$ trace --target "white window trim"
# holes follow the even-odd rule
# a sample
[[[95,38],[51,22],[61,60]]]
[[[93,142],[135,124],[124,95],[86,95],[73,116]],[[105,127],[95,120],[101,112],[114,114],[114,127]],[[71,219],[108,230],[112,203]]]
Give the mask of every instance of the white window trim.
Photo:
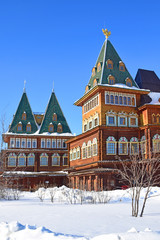
[[[127,116],[123,115],[118,115],[118,126],[121,127],[127,127]],[[123,125],[120,124],[120,118],[125,118],[125,124]]]
[[[41,138],[41,148],[45,148],[46,146],[45,139],[43,138]],[[42,142],[44,142],[44,147],[42,146]]]
[[[138,117],[130,116],[129,119],[129,127],[138,127]],[[131,125],[131,118],[135,118],[136,120],[136,125]]]
[[[117,125],[116,122],[116,116],[112,114],[107,114],[106,117],[106,126],[116,126]],[[109,117],[114,117],[114,124],[109,124]]]

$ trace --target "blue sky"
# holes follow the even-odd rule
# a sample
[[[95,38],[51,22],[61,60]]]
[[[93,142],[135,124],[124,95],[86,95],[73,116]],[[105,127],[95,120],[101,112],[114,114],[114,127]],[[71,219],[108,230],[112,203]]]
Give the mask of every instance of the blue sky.
[[[42,0],[4,1],[0,0],[0,104],[0,115],[6,115],[6,124],[10,123],[18,105],[23,91],[24,80],[26,80],[26,90],[33,112],[44,112],[48,102],[53,86],[53,80],[56,95],[72,132],[77,134],[81,133],[81,108],[73,105],[76,100],[82,96],[91,74],[91,70],[95,63],[100,50],[105,38],[102,32],[102,28],[108,28],[111,32],[110,40],[127,67],[133,78],[135,77],[138,68],[142,68],[152,70],[160,77],[160,1],[156,0],[150,1],[146,0],[122,1],[117,0],[113,1],[68,0],[68,1]]]

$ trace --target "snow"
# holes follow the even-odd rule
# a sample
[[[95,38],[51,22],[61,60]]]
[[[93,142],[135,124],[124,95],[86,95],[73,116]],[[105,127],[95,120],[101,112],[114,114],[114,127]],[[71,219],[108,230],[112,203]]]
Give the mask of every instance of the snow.
[[[156,92],[151,92],[148,94],[149,96],[152,100],[149,104],[153,104],[160,105],[159,98],[160,100],[160,93]]]
[[[41,134],[39,134],[39,130],[35,131],[37,132],[30,134],[24,133],[18,134],[20,133],[13,133],[8,131],[4,134],[9,135],[14,135],[29,136],[39,136],[43,135],[44,137],[44,135],[51,136],[63,136],[61,137],[66,136],[75,136],[71,133],[59,133],[55,132],[53,133],[45,132]]]
[[[13,200],[9,201],[3,200],[0,201],[0,240],[53,240],[51,239],[60,240],[79,240],[130,240],[134,239],[141,240],[160,240],[160,203],[160,188],[154,187],[151,192],[145,209],[144,216],[135,218],[131,216],[131,200],[129,190],[117,190],[108,192],[103,192],[100,194],[108,194],[110,201],[105,204],[95,203],[97,204],[92,204],[92,197],[99,193],[91,192],[83,192],[76,190],[69,189],[63,186],[59,188],[47,189],[42,188],[35,192],[22,192],[19,201]],[[50,200],[50,191],[55,191],[55,195],[53,204]],[[85,194],[85,201],[81,206],[80,201],[80,193]],[[42,203],[38,197],[38,196],[42,191],[45,195]],[[70,204],[68,196],[73,196],[73,204]],[[145,189],[141,193],[141,199],[144,197]]]

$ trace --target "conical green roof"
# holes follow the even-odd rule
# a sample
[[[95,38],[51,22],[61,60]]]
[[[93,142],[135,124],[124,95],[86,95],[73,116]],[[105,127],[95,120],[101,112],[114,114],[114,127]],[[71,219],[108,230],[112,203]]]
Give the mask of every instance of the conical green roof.
[[[54,132],[57,132],[57,128],[58,124],[61,124],[62,126],[62,133],[71,133],[71,131],[65,118],[62,111],[57,99],[54,92],[52,92],[51,97],[50,97],[44,117],[44,119],[41,126],[39,133],[49,132],[49,125],[52,123],[54,127]],[[53,114],[55,113],[57,117],[57,121],[54,121],[53,118]]]
[[[13,118],[13,120],[9,129],[9,132],[16,133],[26,133],[31,134],[35,133],[38,129],[37,125],[35,121],[34,115],[33,114],[27,97],[26,92],[23,92],[23,94],[20,101],[16,112]],[[31,126],[31,131],[27,132],[26,128],[27,124],[30,124]],[[18,124],[22,124],[22,131],[18,131],[17,126],[18,128]],[[26,119],[23,119],[22,116],[24,114],[26,114]]]
[[[110,75],[114,76],[115,80],[115,84],[126,84],[126,79],[129,78],[132,80],[132,86],[138,87],[137,85],[130,74],[125,65],[125,70],[124,72],[119,70],[119,63],[122,61],[115,49],[109,40],[106,39],[102,47],[95,66],[97,68],[98,63],[100,62],[101,64],[101,69],[98,73],[98,71],[96,71],[96,74],[90,78],[88,86],[89,86],[89,89],[93,87],[93,83],[94,79],[97,79],[97,83],[100,84],[108,84],[108,79],[109,75]],[[107,66],[107,60],[111,60],[113,63],[113,69],[108,69]]]

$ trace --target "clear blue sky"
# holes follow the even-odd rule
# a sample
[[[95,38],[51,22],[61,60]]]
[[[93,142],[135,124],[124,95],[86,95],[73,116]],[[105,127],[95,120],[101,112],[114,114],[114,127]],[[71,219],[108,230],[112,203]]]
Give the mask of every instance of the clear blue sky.
[[[26,88],[28,96],[33,112],[44,112],[52,90],[53,82],[56,95],[58,99],[72,132],[77,134],[81,133],[81,108],[73,105],[74,101],[81,97],[90,78],[91,70],[95,63],[101,47],[105,39],[102,33],[102,28],[108,28],[111,32],[110,40],[126,65],[133,78],[135,77],[138,68],[142,68],[152,70],[160,77],[160,1],[156,0],[150,1],[146,0],[122,1],[117,0],[113,1],[67,0],[58,1],[52,0],[23,0],[16,1],[0,0],[0,106],[0,115],[6,114],[6,120],[7,124],[11,121],[17,107],[23,91],[24,80],[27,81]]]

